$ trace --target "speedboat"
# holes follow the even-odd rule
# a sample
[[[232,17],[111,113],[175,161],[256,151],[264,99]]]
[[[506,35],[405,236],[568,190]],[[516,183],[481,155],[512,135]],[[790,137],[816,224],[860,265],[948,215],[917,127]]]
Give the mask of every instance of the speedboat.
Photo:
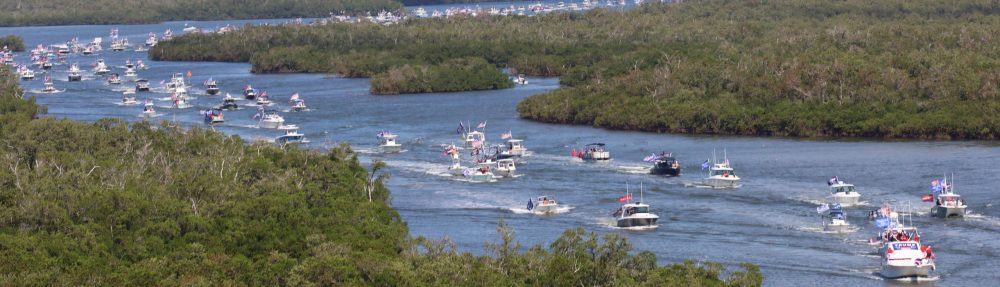
[[[204,121],[209,124],[221,123],[225,122],[223,113],[221,109],[210,109],[200,112],[204,117]]]
[[[379,147],[382,153],[395,153],[400,152],[402,148],[401,144],[396,142],[397,135],[391,133],[387,131],[382,131],[377,134],[379,141]]]
[[[515,84],[523,85],[526,85],[528,82],[524,75],[525,74],[520,74],[515,78],[513,80]]]
[[[462,133],[460,137],[466,147],[473,147],[477,141],[478,142],[485,146],[486,140],[484,133],[477,131],[473,130],[465,133]]]
[[[183,30],[182,31],[186,33],[190,33],[195,32],[198,30],[197,28],[186,23],[185,22]]]
[[[495,162],[496,166],[494,170],[496,174],[506,177],[512,177],[515,175],[516,169],[515,163],[513,159],[508,158],[504,159],[500,159]]]
[[[126,68],[125,73],[125,77],[132,78],[134,78],[133,79],[137,77],[137,74],[134,68]]]
[[[129,69],[133,69],[135,68],[135,64],[129,59],[125,61],[124,68]]]
[[[726,155],[722,162],[716,162],[709,167],[709,172],[708,177],[704,180],[704,184],[714,188],[738,188],[740,185],[740,177],[736,175],[735,171],[731,166]],[[703,165],[704,168],[708,163],[708,160]],[[713,156],[714,158],[714,151]]]
[[[136,99],[135,92],[135,90],[131,89],[129,89],[123,92],[122,101],[122,105],[137,105],[138,103]]]
[[[846,183],[837,177],[833,177],[828,182],[830,189],[830,197],[832,202],[838,203],[844,206],[852,206],[858,204],[860,195],[855,189],[855,185]]]
[[[275,143],[282,144],[280,145],[303,143],[308,142],[303,134],[298,132],[298,127],[293,125],[288,126],[283,126],[278,128],[285,130],[285,134],[275,138]]]
[[[135,83],[135,87],[136,91],[143,92],[145,92],[150,91],[149,82],[148,80],[144,79],[137,79]]]
[[[528,152],[527,148],[523,144],[523,140],[517,139],[509,139],[506,143],[504,149],[500,154],[507,157],[520,157],[526,155]]]
[[[84,55],[91,55],[93,54],[93,50],[92,46],[88,46],[84,48],[81,53]]]
[[[144,105],[142,113],[142,116],[147,117],[151,117],[156,115],[156,112],[154,106],[152,102],[147,101]]]
[[[167,29],[163,34],[162,39],[164,41],[168,41],[172,39],[172,36],[173,34],[171,29]]]
[[[937,194],[934,199],[935,205],[931,211],[932,216],[943,218],[960,217],[964,217],[967,207],[965,202],[960,195],[954,193],[953,180],[952,178],[952,185],[948,183],[947,179],[941,180],[936,180],[932,183],[932,187]]]
[[[184,78],[183,74],[179,73],[174,73],[170,81],[166,83],[166,89],[169,91],[175,91],[175,89],[182,88],[186,88],[187,86],[184,80]]]
[[[177,96],[175,93],[172,97],[173,104],[173,108],[179,109],[183,109],[193,107],[188,103],[187,102],[187,98],[182,96]]]
[[[298,93],[294,93],[290,98],[291,108],[292,111],[303,111],[307,110],[307,107],[303,100],[300,98]]]
[[[269,97],[266,92],[267,91],[263,91],[260,95],[256,97],[256,104],[260,106],[267,106],[271,104],[272,103],[269,99]]]
[[[50,70],[53,66],[54,64],[50,61],[44,61],[46,62],[42,62],[41,65],[40,65],[43,70]]]
[[[207,95],[218,95],[220,91],[216,81],[210,78],[209,80],[205,82],[206,92]]]
[[[54,93],[59,91],[57,90],[56,90],[52,81],[51,78],[47,77],[46,78],[44,82],[44,86],[42,90],[40,90],[44,93]]]
[[[24,67],[23,67],[20,72],[20,76],[22,80],[32,80],[35,78],[35,74],[30,68]]]
[[[425,18],[427,17],[427,13],[425,9],[421,7],[419,7],[414,10],[414,16],[421,18]]]
[[[158,41],[155,33],[150,32],[149,35],[149,36],[145,42],[145,45],[148,47],[152,47],[158,44]]]
[[[236,102],[236,98],[232,97],[231,95],[227,93],[224,98],[222,104],[219,108],[219,109],[226,110],[236,110],[240,108]]]
[[[69,70],[68,81],[81,81],[82,79],[82,75],[80,70],[77,64],[76,65],[75,63],[70,66]]]
[[[643,159],[644,161],[653,163],[653,167],[650,170],[650,174],[659,175],[676,176],[680,175],[681,167],[679,160],[672,156],[672,153],[662,152],[659,154],[652,154]]]
[[[492,182],[496,180],[494,175],[492,172],[491,164],[487,163],[479,163],[476,167],[468,168],[463,171],[464,176],[473,182]]]
[[[121,79],[118,74],[112,74],[108,76],[107,80],[108,84],[114,85],[118,85],[122,83]]]
[[[825,204],[816,209],[821,214],[825,213],[823,220],[824,230],[830,232],[845,232],[850,230],[851,226],[847,220],[846,214],[840,204],[834,203],[833,205]]]
[[[632,194],[628,191],[625,196],[619,197],[619,201],[623,203],[613,214],[616,220],[616,226],[622,228],[653,228],[657,227],[658,215],[650,212],[650,206],[642,202],[642,196],[640,196],[640,201],[632,203]]]
[[[243,92],[244,98],[248,100],[255,100],[256,98],[256,91],[249,85],[248,85],[244,88]]]
[[[270,110],[259,109],[258,114],[254,116],[260,118],[258,125],[258,127],[263,128],[277,128],[283,125],[284,121],[285,121],[283,117],[279,115],[276,111]]]
[[[611,159],[610,152],[606,149],[606,145],[602,143],[592,143],[586,145],[580,152],[574,149],[572,155],[586,161],[606,161]]]
[[[94,73],[97,75],[105,75],[109,73],[110,73],[110,69],[107,66],[103,60],[98,60],[94,68]]]
[[[537,214],[550,214],[556,212],[558,207],[558,203],[553,199],[547,196],[538,196],[534,202],[529,198],[529,201],[527,205],[527,209]]]
[[[884,248],[885,252],[881,264],[880,275],[886,278],[895,279],[921,277],[929,277],[931,271],[936,270],[935,260],[933,254],[928,254],[927,248],[923,247],[919,241],[909,240],[911,241],[899,241],[886,243]]]
[[[178,98],[186,100],[190,98],[188,93],[186,89],[182,86],[173,89],[173,95],[174,95]]]

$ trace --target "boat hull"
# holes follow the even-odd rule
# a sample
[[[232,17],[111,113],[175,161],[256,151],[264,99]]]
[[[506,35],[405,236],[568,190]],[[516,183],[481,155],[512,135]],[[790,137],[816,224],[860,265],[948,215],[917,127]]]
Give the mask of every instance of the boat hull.
[[[211,95],[218,95],[220,91],[219,89],[207,89],[206,92],[206,94]]]
[[[625,228],[634,227],[646,227],[655,226],[659,218],[617,218],[617,227]]]
[[[557,205],[553,204],[549,205],[540,205],[533,207],[532,212],[539,214],[546,214],[555,213],[558,207]]]
[[[887,264],[883,264],[880,273],[880,275],[886,278],[892,279],[912,277],[928,277],[931,271],[935,269],[935,265],[931,264],[916,266],[904,266]]]
[[[667,167],[657,165],[652,168],[650,172],[651,174],[656,175],[675,176],[679,176],[680,174],[681,169],[679,168],[672,168],[668,166],[665,166]]]
[[[283,122],[275,121],[262,121],[259,123],[259,127],[262,128],[276,128],[282,125]]]
[[[829,224],[829,223],[824,225],[824,231],[831,232],[836,232],[840,233],[845,232],[851,230],[851,225],[847,224]]]
[[[82,76],[77,75],[77,76],[70,75],[72,76],[68,76],[68,81],[81,81],[82,77]]]
[[[966,207],[955,207],[935,206],[932,210],[932,215],[936,217],[943,218],[960,217],[964,217],[966,211]]]
[[[399,145],[382,145],[379,147],[382,153],[397,153],[401,151],[403,146]]]
[[[474,174],[469,176],[469,180],[473,182],[489,182],[494,180],[494,176],[491,172],[487,174]]]
[[[710,186],[714,188],[738,188],[740,185],[740,179],[719,178],[711,177],[705,179],[704,182],[705,185]]]
[[[860,194],[854,193],[850,194],[835,194],[830,197],[832,202],[841,204],[843,206],[853,206],[858,204],[860,196]]]

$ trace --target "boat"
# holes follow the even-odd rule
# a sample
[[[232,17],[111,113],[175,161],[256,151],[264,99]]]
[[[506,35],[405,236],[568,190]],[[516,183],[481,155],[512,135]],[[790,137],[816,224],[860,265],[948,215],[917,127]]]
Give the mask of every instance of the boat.
[[[647,162],[653,163],[653,167],[650,170],[650,174],[658,175],[679,176],[682,168],[680,163],[670,152],[662,152],[658,154],[652,154],[643,159]]]
[[[135,68],[135,64],[129,59],[128,61],[127,59],[124,65],[124,68],[129,69],[133,69]]]
[[[55,89],[55,88],[51,78],[47,76],[46,77],[43,84],[44,86],[42,90],[40,90],[44,93],[54,93],[59,91]]]
[[[210,79],[205,82],[206,92],[207,95],[218,95],[220,91],[216,81],[210,78]]]
[[[186,88],[187,86],[185,82],[183,74],[179,73],[174,73],[170,81],[166,83],[166,89],[169,91],[174,91],[175,89],[182,88]]]
[[[529,197],[529,201],[527,205],[527,210],[531,211],[537,214],[549,214],[554,213],[558,210],[558,205],[557,201],[553,199],[548,196],[540,196],[535,199],[534,203]]]
[[[384,153],[396,153],[401,152],[402,148],[401,144],[396,142],[397,135],[393,134],[388,131],[382,131],[377,134],[379,141],[379,149]]]
[[[736,175],[735,171],[728,160],[727,156],[724,156],[724,160],[721,162],[717,162],[713,164],[708,168],[709,170],[708,176],[704,181],[705,185],[715,188],[736,188],[740,187],[740,177]],[[710,161],[706,161],[702,166],[705,167]]]
[[[448,173],[455,176],[462,176],[466,168],[461,165],[460,153],[457,147],[453,144],[444,147],[443,154],[452,158],[452,164],[449,166]]]
[[[99,59],[96,63],[94,69],[94,73],[97,75],[105,75],[111,72],[110,71],[110,70],[102,59]]]
[[[294,93],[290,98],[291,108],[292,111],[300,112],[301,111],[305,111],[308,109],[306,105],[302,99],[300,98],[298,93]]]
[[[824,230],[828,232],[846,232],[851,230],[851,226],[847,220],[846,214],[843,209],[841,204],[835,203],[833,204],[824,204],[817,208],[817,212],[823,214],[823,220]]]
[[[198,28],[188,25],[190,24],[185,23],[183,28],[182,31],[186,33],[190,33],[198,31]]]
[[[496,181],[494,174],[492,173],[491,164],[487,163],[480,163],[475,167],[466,168],[463,172],[463,174],[470,182],[491,182]]]
[[[149,82],[148,80],[144,79],[137,79],[135,82],[135,87],[136,91],[141,92],[145,92],[150,91]]]
[[[108,84],[115,85],[119,85],[122,83],[121,79],[118,74],[110,74],[112,75],[108,75],[107,80]]]
[[[271,104],[272,102],[270,101],[266,91],[262,91],[256,98],[256,104],[260,106],[267,106]]]
[[[164,41],[168,41],[172,39],[172,36],[173,34],[171,29],[167,29],[163,34],[162,38],[160,38]]]
[[[904,224],[899,215],[886,204],[883,208],[889,210],[881,212],[890,216],[879,217],[875,221],[875,226],[882,229],[870,242],[878,245],[881,259],[880,275],[886,278],[893,279],[930,277],[930,272],[936,269],[933,252],[930,247],[921,245],[920,232],[912,224],[912,213],[905,213],[909,219],[909,225]]]
[[[134,68],[126,68],[125,73],[125,77],[132,78],[134,78],[133,79],[137,77],[137,74]]]
[[[243,91],[244,98],[248,100],[255,100],[256,98],[256,90],[249,85],[246,85]]]
[[[586,161],[607,161],[611,159],[610,152],[606,149],[606,145],[602,143],[593,143],[585,145],[581,152],[574,149],[572,155]]]
[[[504,159],[499,159],[495,161],[495,169],[494,167],[495,174],[500,175],[506,177],[514,177],[516,170],[516,166],[514,160],[509,158]]]
[[[943,218],[964,217],[966,212],[967,206],[965,202],[960,195],[954,192],[954,176],[951,183],[948,182],[947,178],[940,180],[934,180],[932,183],[932,188],[936,194],[934,199],[935,205],[930,212],[932,216]]]
[[[22,80],[32,80],[35,78],[35,74],[31,69],[26,67],[22,67],[20,73],[19,73]]]
[[[77,64],[76,65],[75,63],[70,66],[69,70],[68,81],[81,81],[82,79],[82,75],[80,70]]]
[[[148,101],[146,101],[144,105],[143,110],[141,115],[145,117],[151,117],[156,115],[156,112],[152,102]]]
[[[517,139],[508,139],[501,153],[502,156],[509,157],[520,157],[526,155],[528,152],[527,148],[523,144],[523,140]],[[511,133],[506,133],[503,137],[509,138]]]
[[[183,109],[193,107],[188,103],[187,102],[187,97],[183,96],[179,96],[177,93],[173,93],[175,94],[172,94],[171,99],[173,103],[173,108],[179,109]]]
[[[200,112],[204,117],[204,121],[209,124],[223,123],[225,121],[223,113],[221,109],[207,109]]]
[[[259,118],[258,127],[261,128],[277,128],[280,126],[282,126],[285,120],[276,111],[270,110],[265,110],[262,105],[258,110],[258,114],[255,114],[255,118]]]
[[[82,50],[82,54],[85,55],[92,55],[94,51],[93,50],[92,46],[87,46]]]
[[[517,84],[522,85],[526,85],[528,82],[524,75],[525,74],[519,74],[517,77],[513,78],[514,83]]]
[[[624,228],[655,228],[659,217],[650,211],[650,206],[642,202],[642,188],[640,188],[640,201],[636,202],[632,202],[633,196],[631,192],[627,188],[625,196],[619,197],[619,201],[623,204],[612,214],[615,218],[617,227]]]
[[[122,97],[122,105],[137,105],[138,103],[135,94],[136,94],[134,89],[129,89],[125,91],[124,90]]]
[[[859,201],[860,195],[855,189],[855,185],[846,183],[837,177],[833,177],[827,182],[830,189],[830,197],[832,202],[837,203],[843,206],[850,206],[857,205]]]
[[[49,70],[53,67],[53,63],[49,61],[45,61],[40,64],[42,65],[40,65],[43,70]]]
[[[427,12],[423,7],[419,7],[414,10],[414,16],[421,18],[425,18],[429,15],[427,15]]]
[[[145,42],[145,46],[150,47],[152,47],[158,44],[158,41],[155,33],[150,32],[148,37]]]
[[[470,148],[476,146],[486,146],[486,137],[484,133],[471,128],[467,128],[462,122],[459,123],[458,132],[461,140],[466,148]],[[481,127],[485,127],[485,122],[478,125]]]
[[[174,89],[173,90],[173,95],[180,99],[184,99],[185,101],[190,98],[186,88],[182,87],[178,87]]]
[[[288,126],[284,126],[279,128],[285,130],[285,134],[275,138],[275,142],[282,145],[302,143],[308,142],[303,134],[298,132],[298,127],[293,125]]]
[[[238,104],[236,102],[236,98],[232,97],[228,92],[224,97],[223,102],[219,108],[219,109],[226,110],[238,110],[239,108]]]

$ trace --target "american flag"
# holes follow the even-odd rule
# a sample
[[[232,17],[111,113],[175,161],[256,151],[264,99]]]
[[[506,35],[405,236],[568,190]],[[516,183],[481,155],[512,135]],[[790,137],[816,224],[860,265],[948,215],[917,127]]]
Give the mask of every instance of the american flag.
[[[512,133],[509,131],[506,133],[501,134],[501,139],[510,139],[512,137]]]
[[[486,128],[486,121],[483,122],[478,124],[477,127],[478,129],[482,129]]]

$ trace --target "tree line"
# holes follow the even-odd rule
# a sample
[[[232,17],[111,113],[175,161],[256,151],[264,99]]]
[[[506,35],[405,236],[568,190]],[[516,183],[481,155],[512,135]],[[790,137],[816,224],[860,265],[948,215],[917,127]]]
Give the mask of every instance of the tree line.
[[[374,171],[368,171],[349,147],[343,144],[324,151],[277,146],[261,142],[246,143],[241,137],[199,128],[182,128],[172,123],[126,122],[120,119],[102,119],[90,124],[37,116],[40,110],[32,98],[23,98],[14,72],[0,64],[0,176],[0,263],[0,285],[98,285],[121,286],[185,285],[316,286],[344,285],[405,286],[539,286],[601,285],[660,286],[761,286],[762,278],[758,267],[747,263],[730,273],[720,264],[688,262],[659,266],[654,253],[636,252],[624,237],[612,234],[602,236],[579,229],[569,230],[548,246],[521,247],[512,230],[500,221],[497,240],[487,243],[484,257],[457,251],[452,241],[410,237],[406,224],[390,204],[390,194]],[[375,161],[373,170],[385,165]]]
[[[24,51],[26,48],[22,38],[16,35],[9,35],[4,37],[0,37],[0,47],[5,47],[10,50],[15,52]]]

